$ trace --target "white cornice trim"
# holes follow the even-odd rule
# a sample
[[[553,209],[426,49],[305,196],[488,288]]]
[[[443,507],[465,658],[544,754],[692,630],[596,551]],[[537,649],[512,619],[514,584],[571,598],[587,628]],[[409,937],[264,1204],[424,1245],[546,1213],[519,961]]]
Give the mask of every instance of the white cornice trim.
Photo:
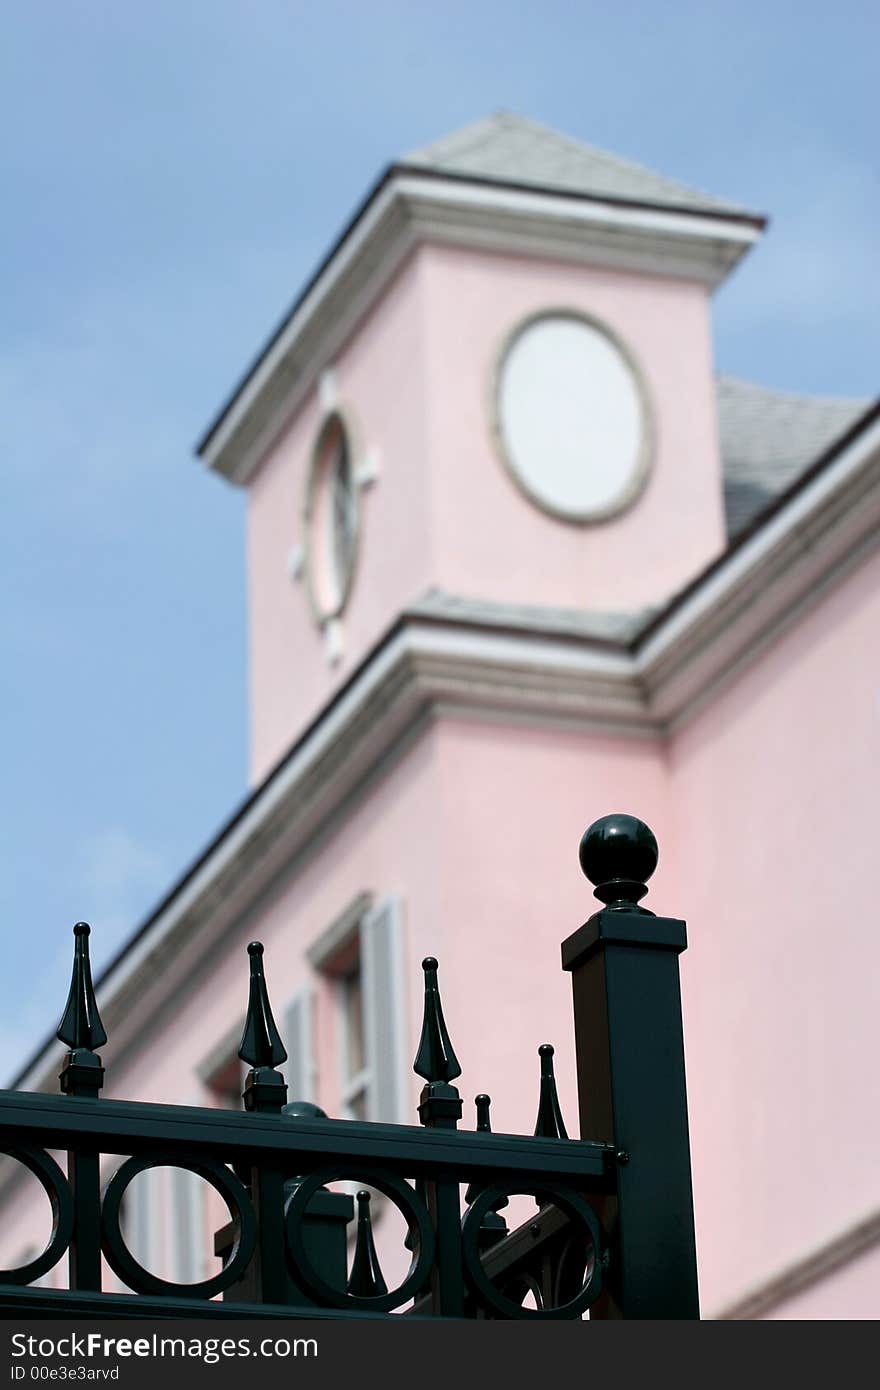
[[[355,327],[418,243],[435,242],[610,266],[701,281],[714,289],[762,232],[757,222],[737,217],[632,206],[611,201],[397,172],[383,183],[224,412],[199,451],[206,464],[237,484],[244,484]]]
[[[288,873],[324,829],[337,823],[371,779],[379,777],[429,719],[452,714],[661,739],[695,713],[733,674],[798,617],[880,541],[880,419],[864,429],[766,525],[715,567],[642,643],[633,647],[543,631],[494,629],[488,623],[406,614],[187,878],[121,956],[97,991],[101,1010],[118,1059],[173,991],[184,990],[187,978],[259,904],[279,874]],[[18,1083],[25,1090],[51,1086],[59,1049],[52,1045],[42,1052]]]
[[[876,419],[768,520],[692,589],[692,593],[666,616],[638,650],[636,666],[644,682],[648,705],[654,717],[668,730],[674,730],[708,701],[717,689],[814,604],[877,543],[880,532],[880,419]]]
[[[332,363],[345,332],[331,333],[332,325],[350,327],[366,310],[402,260],[401,255],[393,265],[387,253],[393,245],[400,245],[404,219],[395,216],[393,188],[389,185],[381,188],[295,309],[274,343],[267,349],[198,451],[206,464],[236,483],[244,483],[258,460],[250,460],[256,443],[268,448],[268,432],[278,411],[282,412],[282,424],[297,407],[308,390]],[[370,248],[382,248],[382,275],[375,277],[377,255]],[[243,424],[248,421],[248,447],[242,450]]]

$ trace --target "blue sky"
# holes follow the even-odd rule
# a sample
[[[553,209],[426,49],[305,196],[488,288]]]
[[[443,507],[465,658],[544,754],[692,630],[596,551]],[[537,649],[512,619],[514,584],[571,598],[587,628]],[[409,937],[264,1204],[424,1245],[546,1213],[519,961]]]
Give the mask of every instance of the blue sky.
[[[0,56],[3,216],[0,220],[0,444],[2,448],[3,661],[0,667],[4,784],[0,884],[6,967],[0,980],[2,1072],[6,1076],[56,1021],[64,1002],[74,920],[91,920],[95,961],[105,961],[228,816],[247,788],[243,498],[193,460],[192,444],[377,174],[396,155],[499,108],[511,109],[772,216],[771,232],[715,300],[717,366],[775,387],[861,397],[880,392],[876,55],[880,50],[880,9],[874,4],[623,0],[607,3],[367,3],[201,0],[144,4],[39,2],[5,9]]]

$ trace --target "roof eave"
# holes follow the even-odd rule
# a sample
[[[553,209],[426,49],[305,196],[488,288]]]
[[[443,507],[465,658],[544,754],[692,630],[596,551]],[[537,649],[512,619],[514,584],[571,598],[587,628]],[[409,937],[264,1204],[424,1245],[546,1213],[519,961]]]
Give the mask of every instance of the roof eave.
[[[245,484],[312,384],[415,243],[429,238],[464,244],[498,245],[499,249],[662,271],[704,280],[712,288],[721,283],[765,228],[767,219],[756,214],[665,205],[393,164],[382,174],[195,447],[205,464],[235,483]]]

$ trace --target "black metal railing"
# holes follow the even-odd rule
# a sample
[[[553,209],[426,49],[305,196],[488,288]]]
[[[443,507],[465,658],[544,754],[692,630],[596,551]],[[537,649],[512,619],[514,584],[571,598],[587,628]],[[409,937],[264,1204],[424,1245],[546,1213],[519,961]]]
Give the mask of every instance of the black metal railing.
[[[272,1015],[259,943],[251,943],[248,1010],[239,1055],[249,1066],[241,1112],[100,1099],[104,1070],[96,1049],[106,1042],[91,981],[87,925],[77,923],[71,988],[58,1036],[69,1047],[60,1076],[62,1096],[0,1091],[0,1151],[27,1167],[42,1184],[53,1210],[53,1230],[45,1250],[20,1268],[0,1270],[0,1313],[124,1316],[221,1316],[569,1318],[698,1317],[677,954],[685,947],[684,923],[657,917],[638,906],[658,853],[649,828],[629,816],[596,821],[581,841],[581,862],[604,907],[563,944],[563,966],[573,974],[581,1129],[591,1139],[568,1139],[557,1096],[551,1045],[541,1045],[539,1103],[534,1136],[492,1134],[489,1096],[478,1096],[476,1130],[459,1130],[463,1104],[454,1082],[461,1071],[442,1015],[436,959],[424,960],[424,1022],[413,1070],[424,1079],[417,1126],[333,1120],[313,1105],[289,1101],[281,1068],[287,1055]],[[203,1178],[227,1205],[229,1220],[214,1236],[221,1269],[194,1284],[174,1284],[140,1265],[126,1243],[121,1220],[123,1196],[136,1175],[151,1167],[181,1167]],[[373,1238],[370,1190],[382,1194],[404,1217],[409,1268],[399,1284],[389,1290]],[[534,1197],[538,1215],[511,1231],[502,1212],[518,1194]],[[67,1255],[68,1289],[30,1287]],[[133,1294],[102,1291],[102,1258]],[[123,1159],[102,1187],[101,1161],[106,1155]],[[362,1183],[355,1202],[330,1184]],[[347,1231],[357,1205],[351,1268]],[[66,1171],[50,1154],[66,1152]]]

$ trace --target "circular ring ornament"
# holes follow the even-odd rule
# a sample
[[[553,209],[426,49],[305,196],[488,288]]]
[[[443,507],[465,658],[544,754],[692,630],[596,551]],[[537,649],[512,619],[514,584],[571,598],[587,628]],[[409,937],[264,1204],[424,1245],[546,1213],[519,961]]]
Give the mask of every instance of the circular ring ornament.
[[[550,1191],[540,1188],[492,1186],[483,1190],[469,1207],[462,1224],[462,1249],[466,1279],[476,1297],[488,1307],[506,1319],[572,1319],[580,1316],[598,1297],[602,1289],[601,1237],[598,1222],[590,1205],[580,1194],[567,1187],[557,1187]],[[533,1196],[538,1202],[551,1203],[565,1213],[571,1221],[582,1226],[593,1250],[592,1268],[584,1286],[574,1298],[555,1307],[543,1309],[525,1308],[501,1292],[486,1274],[480,1258],[479,1233],[484,1216],[497,1208],[503,1199],[512,1195]]]
[[[43,1252],[25,1264],[14,1268],[0,1270],[0,1282],[27,1285],[40,1278],[56,1264],[68,1247],[72,1236],[74,1221],[73,1198],[67,1179],[55,1160],[43,1150],[26,1145],[16,1145],[0,1150],[3,1153],[21,1163],[37,1178],[48,1196],[52,1209],[53,1223],[51,1236]]]
[[[247,1189],[229,1168],[211,1160],[192,1160],[172,1155],[133,1157],[125,1161],[112,1177],[105,1191],[102,1206],[102,1249],[112,1269],[127,1285],[138,1293],[197,1298],[211,1298],[236,1282],[243,1274],[253,1255],[256,1243],[256,1223]],[[140,1265],[128,1249],[121,1230],[120,1211],[122,1198],[130,1182],[140,1173],[150,1168],[167,1166],[184,1169],[204,1179],[219,1193],[238,1229],[229,1260],[217,1274],[196,1283],[182,1284],[162,1279]]]
[[[309,602],[315,622],[321,627],[340,616],[346,606],[354,580],[359,543],[360,525],[359,485],[356,477],[357,447],[356,430],[348,412],[336,407],[324,417],[312,450],[303,519],[305,576]]]
[[[652,451],[652,414],[645,380],[630,350],[606,324],[580,311],[561,308],[540,311],[519,323],[503,343],[496,366],[493,393],[493,429],[498,450],[511,477],[527,498],[551,516],[570,522],[593,522],[608,519],[633,503],[647,481]]]
[[[424,1204],[408,1184],[390,1174],[363,1173],[361,1169],[353,1166],[309,1174],[296,1189],[285,1205],[288,1261],[294,1279],[323,1304],[339,1308],[359,1308],[388,1313],[416,1295],[427,1280],[435,1259],[435,1238],[429,1214]],[[397,1288],[376,1296],[357,1296],[330,1284],[317,1273],[308,1255],[302,1233],[303,1217],[310,1201],[318,1189],[330,1182],[349,1178],[362,1179],[369,1186],[383,1193],[405,1217],[414,1247],[413,1258],[405,1279]]]

